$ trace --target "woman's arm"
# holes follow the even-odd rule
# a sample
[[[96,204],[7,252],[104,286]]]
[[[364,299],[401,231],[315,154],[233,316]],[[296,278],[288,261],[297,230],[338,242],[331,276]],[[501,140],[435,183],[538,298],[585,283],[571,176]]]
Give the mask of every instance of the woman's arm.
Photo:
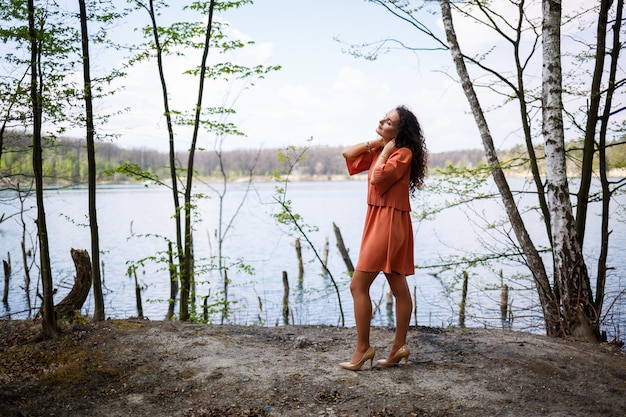
[[[395,149],[395,140],[392,140],[386,143],[382,151],[375,162],[374,166],[373,166],[372,170],[375,170],[379,166],[385,164],[388,158]],[[374,175],[372,175],[370,181],[371,184],[375,184],[375,180]]]
[[[355,160],[357,157],[365,152],[368,152],[372,149],[383,146],[382,138],[378,138],[374,140],[358,143],[347,148],[342,152],[343,157],[347,160]]]

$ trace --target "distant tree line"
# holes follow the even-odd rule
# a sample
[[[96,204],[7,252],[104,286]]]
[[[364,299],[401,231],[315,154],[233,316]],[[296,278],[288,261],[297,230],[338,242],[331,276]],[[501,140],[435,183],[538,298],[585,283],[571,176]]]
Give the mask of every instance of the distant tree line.
[[[169,155],[165,152],[143,148],[128,149],[111,142],[100,142],[96,144],[97,182],[125,182],[131,180],[116,169],[125,164],[136,165],[138,169],[164,180],[168,179],[169,171]],[[61,184],[84,184],[87,180],[87,161],[84,142],[69,138],[61,138],[54,141],[47,141],[44,147],[43,171],[48,180],[56,181]],[[278,157],[279,149],[240,149],[221,152],[221,161],[230,179],[247,176],[251,172],[258,177],[270,177],[276,169],[280,168]],[[344,158],[341,156],[342,146],[312,146],[307,150],[305,161],[299,166],[296,175],[309,178],[327,178],[347,174]],[[32,164],[30,150],[30,139],[21,135],[11,135],[5,142],[3,158],[0,162],[0,170],[4,181],[17,182],[27,182],[32,175]],[[431,154],[430,159],[431,171],[449,165],[476,166],[485,162],[483,152],[479,150],[461,150],[457,151]],[[213,150],[197,151],[195,167],[196,176],[208,179],[219,176],[219,155]],[[187,159],[187,152],[177,152],[177,163],[184,167]]]
[[[136,165],[138,169],[164,181],[168,180],[169,170],[169,155],[165,152],[144,148],[136,148],[128,149],[111,142],[97,142],[96,147],[97,181],[101,183],[118,183],[136,181],[119,171],[119,167],[125,164]],[[84,142],[69,137],[45,142],[44,151],[43,171],[48,180],[60,184],[79,185],[87,182],[87,160]],[[230,179],[248,176],[251,170],[254,176],[261,178],[269,178],[280,166],[278,155],[279,149],[240,149],[221,152],[221,161]],[[14,183],[18,182],[27,183],[32,176],[32,164],[30,150],[30,139],[22,135],[9,135],[4,144],[3,158],[0,162],[0,181]],[[347,174],[345,162],[341,154],[343,146],[311,146],[306,153],[306,158],[299,167],[295,177],[314,179],[326,179]],[[448,167],[465,168],[475,168],[486,164],[484,152],[478,148],[434,153],[429,154],[429,174],[436,175]],[[196,153],[195,171],[198,177],[209,179],[219,177],[219,157],[214,150],[203,150]],[[523,175],[527,168],[525,149],[521,146],[515,146],[507,150],[500,151],[502,158],[509,166],[509,172]],[[626,145],[621,145],[609,148],[608,157],[613,168],[626,168]],[[187,155],[184,151],[177,154],[179,166],[186,166]],[[581,152],[575,143],[569,143],[570,154]],[[538,156],[544,152],[539,147]]]

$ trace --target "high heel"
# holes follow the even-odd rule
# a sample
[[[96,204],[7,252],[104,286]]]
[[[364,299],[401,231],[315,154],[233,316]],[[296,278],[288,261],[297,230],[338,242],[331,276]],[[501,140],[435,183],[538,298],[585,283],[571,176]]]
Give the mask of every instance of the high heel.
[[[386,367],[398,366],[402,359],[406,360],[405,361],[405,368],[408,364],[408,359],[410,352],[408,346],[405,344],[396,352],[392,358],[388,360],[384,359],[378,360],[376,364]]]
[[[356,363],[349,362],[345,362],[339,363],[341,367],[348,370],[355,371],[359,370],[367,360],[370,360],[370,370],[373,366],[373,359],[375,355],[374,349],[370,346],[367,350],[363,355],[360,361]]]

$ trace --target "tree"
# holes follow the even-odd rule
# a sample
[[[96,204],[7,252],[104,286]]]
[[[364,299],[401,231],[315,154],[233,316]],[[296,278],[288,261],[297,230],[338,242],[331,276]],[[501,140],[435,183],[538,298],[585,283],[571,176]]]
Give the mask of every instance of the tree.
[[[156,55],[168,132],[170,172],[176,232],[176,250],[177,268],[171,268],[180,283],[180,320],[189,320],[191,316],[189,307],[194,305],[195,298],[192,292],[196,266],[194,261],[193,244],[193,218],[196,197],[193,190],[194,180],[194,165],[200,130],[203,129],[219,136],[230,134],[240,134],[233,124],[212,120],[215,116],[220,117],[234,112],[234,110],[221,107],[207,107],[202,104],[206,94],[205,81],[262,78],[267,73],[280,68],[259,66],[248,67],[229,62],[208,63],[209,49],[214,48],[220,53],[241,48],[247,45],[237,40],[230,41],[223,32],[223,23],[213,21],[213,11],[222,11],[235,7],[241,7],[251,1],[247,0],[228,2],[193,2],[182,9],[195,12],[207,19],[206,26],[195,22],[175,22],[165,28],[157,23],[158,7],[150,0],[147,4],[139,1],[134,2],[137,6],[147,11],[150,17],[150,25],[144,32],[151,38],[143,52],[132,60],[131,65],[150,58],[153,51]],[[202,50],[202,56],[198,67],[187,70],[186,74],[197,77],[198,86],[196,103],[190,112],[175,110],[171,108],[163,62],[165,57],[170,54],[181,54],[183,50],[192,51],[197,49]],[[186,169],[179,166],[175,145],[175,126],[190,126],[192,129]],[[183,204],[179,203],[182,194]],[[196,40],[203,39],[203,43]]]
[[[584,148],[581,175],[581,182],[578,194],[576,216],[576,230],[580,246],[584,244],[587,213],[589,191],[594,169],[594,155],[598,153],[602,201],[601,244],[600,254],[597,261],[596,293],[594,304],[595,312],[602,313],[605,294],[605,288],[607,277],[607,259],[609,244],[609,210],[612,197],[624,184],[624,179],[611,183],[606,175],[611,166],[607,161],[607,151],[609,147],[620,143],[607,144],[607,137],[609,130],[609,122],[613,113],[613,98],[622,82],[616,80],[621,44],[620,36],[624,4],[623,0],[618,0],[615,9],[615,16],[613,20],[613,41],[609,52],[610,62],[605,92],[603,92],[602,80],[605,70],[605,59],[607,48],[607,29],[612,0],[603,0],[600,5],[596,35],[597,43],[595,50],[595,63],[590,93],[588,116],[584,132]],[[600,114],[600,103],[604,97],[604,109]]]
[[[189,320],[188,304],[188,300],[191,283],[194,276],[192,224],[192,197],[195,153],[197,147],[199,130],[201,126],[201,118],[204,93],[205,78],[207,73],[207,61],[212,33],[213,17],[215,5],[215,1],[211,0],[208,7],[208,16],[201,62],[200,62],[198,82],[199,81],[197,101],[194,114],[192,139],[187,163],[186,180],[186,184],[184,196],[184,223],[185,237],[183,262],[181,268],[181,320]]]
[[[41,57],[41,38],[43,34],[36,28],[34,0],[28,0],[28,35],[30,42],[31,64],[31,81],[30,90],[32,103],[33,129],[33,169],[36,187],[38,241],[40,249],[40,263],[43,293],[42,324],[43,336],[47,338],[53,338],[57,336],[57,325],[53,300],[53,286],[44,199],[43,194],[42,153],[42,81],[39,69]]]
[[[87,12],[85,0],[79,0],[81,34],[82,46],[83,73],[85,108],[86,134],[88,161],[88,200],[89,221],[91,236],[91,270],[94,294],[94,320],[99,321],[104,320],[105,316],[100,269],[100,254],[99,235],[97,219],[96,196],[96,173],[95,150],[95,134],[92,97],[92,85],[89,48],[89,34],[87,24]]]
[[[575,223],[571,205],[567,175],[563,119],[562,82],[560,37],[561,17],[561,6],[560,1],[543,0],[543,38],[542,106],[543,124],[542,133],[544,138],[546,159],[548,199],[551,217],[554,272],[555,297],[561,308],[559,320],[547,321],[548,327],[557,326],[553,331],[571,334],[592,318],[596,320],[587,270],[580,243],[576,235]],[[582,324],[578,309],[583,313],[582,320],[586,321]],[[599,332],[596,326],[595,332],[599,337]]]
[[[515,202],[511,191],[503,171],[485,118],[465,65],[464,59],[457,42],[452,20],[451,10],[448,1],[441,0],[442,17],[451,52],[464,90],[480,132],[491,173],[500,193],[508,216],[520,244],[524,248],[529,267],[536,282],[545,320],[548,333],[552,332],[548,324],[558,318],[558,313],[552,300],[549,279],[545,270],[542,258],[532,242]]]
[[[178,267],[171,266],[170,269],[173,273],[172,286],[178,287],[177,282],[182,279],[181,274],[180,267],[183,263],[184,252],[183,249],[183,237],[180,219],[181,213],[180,199],[178,190],[179,182],[177,172],[177,166],[174,129],[173,126],[172,113],[170,109],[169,98],[163,64],[164,49],[161,45],[161,37],[156,19],[157,13],[155,9],[154,1],[150,0],[147,5],[141,2],[137,2],[138,6],[144,8],[148,13],[150,17],[150,28],[154,41],[153,48],[156,54],[157,62],[157,68],[161,86],[164,110],[167,125],[169,149],[169,163],[174,211],[176,243],[176,258],[178,261]],[[144,59],[148,56],[144,55],[136,59]],[[173,303],[174,299],[169,302]]]
[[[568,89],[562,89],[560,37],[561,18],[560,1],[543,1],[543,25],[529,15],[532,4],[523,0],[506,3],[517,11],[516,19],[494,7],[505,7],[503,3],[476,1],[461,3],[439,2],[447,41],[443,41],[416,17],[420,10],[412,9],[408,1],[369,0],[382,6],[432,39],[438,49],[449,49],[459,78],[481,136],[491,175],[499,191],[510,224],[523,255],[523,262],[528,268],[534,280],[542,309],[547,335],[562,336],[584,332],[594,338],[600,337],[601,300],[606,268],[606,252],[608,248],[608,206],[611,194],[624,185],[621,180],[611,186],[604,179],[603,238],[599,262],[596,301],[592,297],[587,269],[582,252],[582,237],[576,230],[584,230],[587,202],[595,198],[587,187],[595,152],[604,160],[605,146],[594,146],[598,120],[602,121],[600,144],[604,144],[610,118],[615,116],[621,109],[611,109],[610,97],[616,93],[615,68],[620,49],[619,37],[623,2],[618,2],[615,10],[613,47],[608,54],[603,41],[611,1],[602,2],[599,9],[588,9],[585,13],[598,12],[598,24],[594,82],[591,89],[575,88],[576,80],[568,79]],[[514,100],[519,104],[519,114],[528,157],[548,240],[552,253],[552,285],[548,271],[537,247],[530,237],[503,171],[506,166],[499,158],[476,89],[482,88],[503,95],[505,104]],[[566,160],[570,155],[565,145],[563,117],[564,107],[562,94],[586,90],[594,105],[582,110],[582,116],[566,112],[575,128],[577,120],[588,119],[582,166],[583,181],[577,195],[578,202],[576,218],[571,205]],[[495,47],[486,53],[469,56],[461,52],[453,22],[453,10],[460,16],[488,27],[512,48],[515,72],[512,77],[497,69],[496,61],[487,59]],[[543,44],[543,62],[542,101],[537,100],[532,87],[526,86],[527,74],[541,40]],[[534,114],[543,114],[542,130],[546,161],[547,179],[544,184],[538,164],[539,158],[534,152],[532,123]],[[598,118],[597,95],[606,96],[604,114]],[[413,49],[396,40],[386,39],[375,45],[378,51],[383,50],[381,43],[400,43],[404,48]],[[611,56],[611,66],[608,72],[599,55]],[[466,64],[471,64],[481,74],[471,77]],[[608,80],[603,89],[597,81],[603,74]],[[605,176],[609,166],[605,163],[602,167],[600,177]]]

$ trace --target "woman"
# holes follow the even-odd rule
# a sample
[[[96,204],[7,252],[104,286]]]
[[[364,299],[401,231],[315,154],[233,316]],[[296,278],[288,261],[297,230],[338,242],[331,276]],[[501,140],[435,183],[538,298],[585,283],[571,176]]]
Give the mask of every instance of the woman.
[[[350,362],[341,362],[340,366],[349,370],[358,370],[369,360],[371,369],[375,353],[369,342],[372,307],[369,291],[374,280],[381,270],[385,275],[396,302],[396,329],[394,342],[386,359],[378,360],[377,364],[385,367],[398,365],[402,359],[408,364],[409,349],[406,340],[412,309],[412,301],[406,276],[414,274],[413,234],[409,199],[417,189],[422,188],[427,166],[427,152],[421,127],[415,115],[406,106],[400,106],[388,112],[378,125],[376,133],[380,136],[374,140],[354,145],[343,151],[350,176],[368,170],[368,206],[358,261],[350,285],[350,290],[353,297],[357,336],[357,346]]]

